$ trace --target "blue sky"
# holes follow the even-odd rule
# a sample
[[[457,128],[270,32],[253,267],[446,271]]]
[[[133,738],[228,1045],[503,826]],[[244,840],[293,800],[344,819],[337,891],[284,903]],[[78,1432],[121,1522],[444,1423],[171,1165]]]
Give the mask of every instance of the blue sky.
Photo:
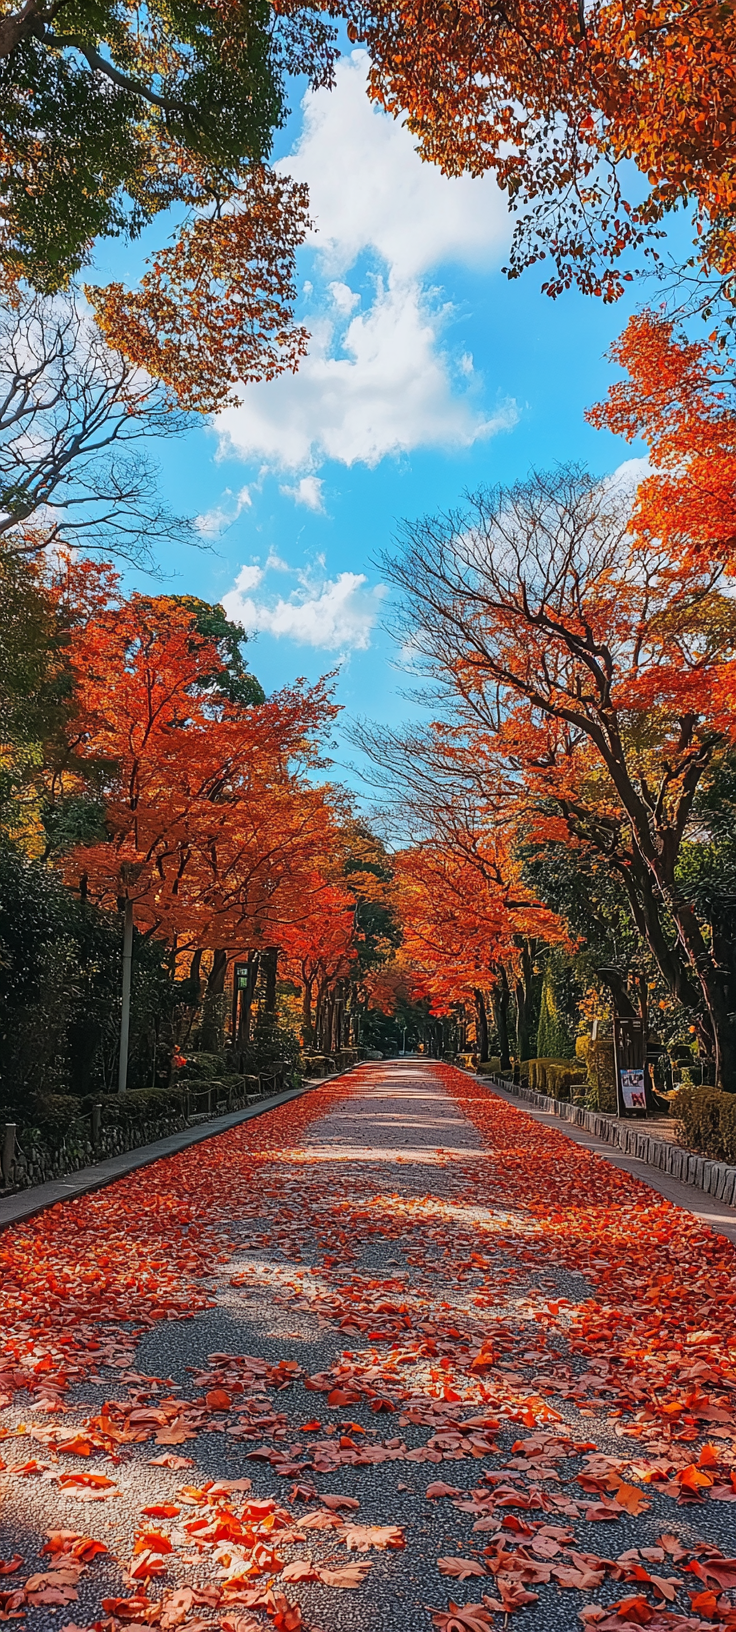
[[[468,487],[523,476],[531,466],[579,458],[600,474],[612,471],[638,451],[585,425],[584,408],[603,395],[612,373],[604,353],[634,307],[657,291],[641,285],[613,308],[571,292],[554,302],[541,294],[539,267],[512,284],[501,273],[511,233],[506,204],[490,178],[448,180],[420,161],[406,132],[369,104],[365,95],[365,55],[353,50],[341,61],[334,92],[309,93],[290,121],[278,160],[284,170],[309,183],[316,233],[299,258],[300,314],[314,338],[300,374],[246,390],[242,404],[161,449],[162,483],[170,504],[198,518],[205,550],[159,556],[172,589],[220,601],[256,635],[248,659],[266,689],[338,668],[337,696],[346,713],[396,723],[406,711],[393,645],[381,627],[391,601],[374,562],[404,519],[456,504]],[[140,251],[126,253],[125,274],[134,282]],[[97,269],[121,275],[120,250]]]

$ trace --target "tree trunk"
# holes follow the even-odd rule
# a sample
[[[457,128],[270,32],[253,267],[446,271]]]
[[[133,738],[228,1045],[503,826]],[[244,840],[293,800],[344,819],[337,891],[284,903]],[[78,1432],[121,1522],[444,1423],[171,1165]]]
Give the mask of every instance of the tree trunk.
[[[303,977],[302,1019],[303,1045],[306,1049],[312,1046],[314,1038],[312,1015],[312,1001],[314,980],[313,976],[308,978]]]
[[[500,1063],[501,1073],[510,1073],[511,1067],[508,1021],[508,1013],[510,993],[505,969],[501,966],[497,972],[497,981],[491,989],[491,995],[495,1024],[499,1042]]]
[[[200,1049],[204,1052],[219,1053],[223,1048],[224,1018],[223,997],[228,959],[227,949],[218,948],[214,950],[212,967],[209,975],[203,1004],[200,1031]]]
[[[260,956],[260,962],[264,980],[264,1014],[271,1018],[275,1017],[276,1007],[278,952],[278,947],[272,946],[264,949]]]
[[[250,951],[247,956],[246,986],[240,991],[237,1015],[237,1036],[235,1040],[237,1050],[242,1054],[250,1040],[250,1031],[251,1009],[259,968],[259,951]]]
[[[489,1047],[487,1015],[484,997],[482,991],[478,987],[474,991],[474,996],[476,1019],[476,1045],[480,1062],[484,1063],[488,1061],[489,1055]]]
[[[520,972],[514,983],[514,991],[516,1007],[516,1022],[517,1046],[519,1061],[532,1057],[531,1033],[532,1017],[533,952],[529,940],[525,938],[520,943]]]

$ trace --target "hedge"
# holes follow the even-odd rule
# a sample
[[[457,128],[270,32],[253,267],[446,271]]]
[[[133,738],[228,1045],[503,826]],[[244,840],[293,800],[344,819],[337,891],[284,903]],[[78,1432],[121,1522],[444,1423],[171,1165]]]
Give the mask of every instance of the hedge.
[[[540,1093],[559,1100],[570,1099],[573,1088],[578,1088],[587,1084],[587,1075],[578,1061],[567,1059],[533,1059],[522,1063],[521,1074],[528,1081],[529,1087]]]
[[[678,1142],[686,1148],[713,1159],[736,1164],[736,1095],[705,1086],[685,1086],[679,1090],[672,1104]]]

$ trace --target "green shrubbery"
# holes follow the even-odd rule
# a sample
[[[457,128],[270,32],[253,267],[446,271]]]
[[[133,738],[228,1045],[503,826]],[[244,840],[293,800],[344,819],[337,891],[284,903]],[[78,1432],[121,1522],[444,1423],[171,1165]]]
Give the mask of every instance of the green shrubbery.
[[[541,1058],[523,1062],[521,1069],[522,1077],[532,1089],[555,1099],[566,1100],[570,1099],[573,1089],[583,1087],[587,1082],[587,1076],[577,1060]]]
[[[726,1093],[711,1087],[685,1086],[680,1089],[673,1102],[673,1113],[677,1120],[677,1136],[680,1144],[709,1158],[736,1164],[736,1094]]]

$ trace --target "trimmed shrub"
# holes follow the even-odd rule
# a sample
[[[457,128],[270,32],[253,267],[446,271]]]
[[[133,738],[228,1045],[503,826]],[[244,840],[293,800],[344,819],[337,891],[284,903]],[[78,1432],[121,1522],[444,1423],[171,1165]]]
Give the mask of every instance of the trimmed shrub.
[[[581,1084],[586,1080],[577,1061],[566,1059],[538,1058],[522,1063],[522,1076],[526,1078],[530,1087],[536,1091],[554,1098],[565,1099],[570,1097],[571,1088]]]
[[[617,1110],[617,1103],[613,1043],[612,1038],[584,1038],[577,1041],[586,1044],[584,1057],[587,1067],[587,1080],[596,1109],[609,1114],[615,1114]]]
[[[673,1102],[673,1112],[677,1120],[676,1131],[678,1141],[682,1146],[712,1159],[736,1164],[736,1095],[705,1086],[688,1086],[679,1090]]]

